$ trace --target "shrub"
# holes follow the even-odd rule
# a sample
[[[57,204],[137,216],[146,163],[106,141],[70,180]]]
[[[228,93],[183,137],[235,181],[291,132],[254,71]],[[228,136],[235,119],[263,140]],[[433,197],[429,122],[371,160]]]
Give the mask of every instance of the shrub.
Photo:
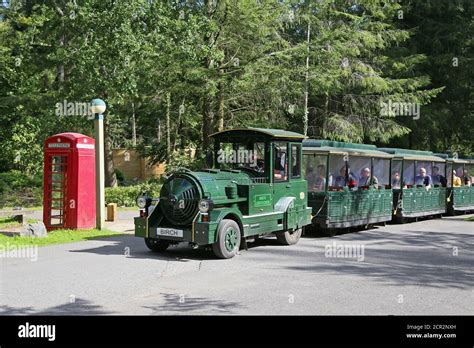
[[[140,194],[146,193],[153,197],[158,197],[162,186],[160,183],[152,182],[148,182],[137,185],[121,187],[111,188],[105,188],[105,196],[106,204],[113,203],[117,203],[118,206],[123,207],[136,207],[136,199]]]
[[[41,206],[43,199],[43,174],[39,173],[33,176],[29,176],[17,170],[13,170],[8,172],[0,173],[0,207],[5,207],[20,206],[24,207]]]

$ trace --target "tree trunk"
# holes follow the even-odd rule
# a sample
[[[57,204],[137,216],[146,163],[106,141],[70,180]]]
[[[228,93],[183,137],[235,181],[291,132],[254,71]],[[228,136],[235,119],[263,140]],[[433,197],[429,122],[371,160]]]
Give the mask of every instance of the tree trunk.
[[[171,98],[171,94],[169,93],[167,93],[166,116],[166,138],[167,152],[167,156],[169,156],[171,151],[170,129],[170,118]]]
[[[225,113],[224,96],[222,90],[219,97],[219,109],[217,127],[217,131],[222,131],[224,128],[224,119]]]
[[[117,179],[115,173],[113,158],[113,151],[112,140],[108,134],[108,130],[109,126],[108,117],[104,117],[104,143],[105,141],[104,147],[105,153],[104,157],[105,163],[105,183],[106,187],[118,187]]]
[[[135,105],[133,101],[132,103],[132,145],[135,146],[137,145],[136,126],[135,107]]]
[[[306,64],[305,69],[305,93],[304,97],[305,101],[305,105],[303,121],[303,134],[306,136],[308,132],[308,113],[309,115],[308,109],[309,87],[309,66],[310,44],[310,33],[311,29],[310,20],[308,17],[307,34],[307,42],[306,40],[307,48]]]
[[[210,140],[209,135],[211,134],[214,121],[213,101],[213,97],[206,93],[206,96],[204,98],[203,123],[202,133],[203,137],[203,150],[206,151],[210,146]],[[214,0],[206,0],[207,13],[209,21],[213,19],[213,15],[215,11],[215,7]],[[215,43],[215,33],[210,33],[207,38],[207,45],[210,50],[212,49]],[[215,63],[212,57],[211,52],[206,61],[206,67],[209,72],[214,68]]]

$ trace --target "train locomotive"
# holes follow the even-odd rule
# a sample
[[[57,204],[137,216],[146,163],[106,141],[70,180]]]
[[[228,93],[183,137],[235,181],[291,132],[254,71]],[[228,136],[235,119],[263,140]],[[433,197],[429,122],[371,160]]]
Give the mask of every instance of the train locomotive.
[[[144,239],[148,248],[154,251],[161,251],[173,244],[188,242],[196,246],[211,246],[214,253],[218,258],[231,258],[237,253],[241,245],[245,247],[247,242],[266,234],[274,233],[280,243],[288,245],[297,243],[305,226],[311,223],[311,208],[307,206],[307,183],[301,171],[302,162],[302,141],[306,136],[293,132],[269,129],[249,128],[227,130],[210,135],[214,140],[214,168],[198,171],[180,170],[170,176],[163,185],[159,199],[141,195],[136,202],[142,210],[140,216],[135,218],[135,235]]]
[[[333,235],[342,229],[355,226],[364,226],[391,221],[404,222],[424,216],[432,216],[474,210],[473,160],[452,159],[447,155],[423,151],[383,148],[377,148],[373,145],[347,143],[334,141],[309,139],[301,134],[284,130],[257,128],[236,128],[213,133],[214,148],[209,157],[212,161],[210,168],[194,171],[183,168],[170,175],[163,184],[159,197],[149,197],[146,193],[136,199],[141,215],[135,218],[135,235],[144,239],[147,247],[154,252],[165,251],[170,245],[187,242],[196,247],[211,247],[216,257],[225,259],[234,257],[241,247],[261,236],[274,234],[280,243],[286,245],[296,244],[307,227],[312,226]]]

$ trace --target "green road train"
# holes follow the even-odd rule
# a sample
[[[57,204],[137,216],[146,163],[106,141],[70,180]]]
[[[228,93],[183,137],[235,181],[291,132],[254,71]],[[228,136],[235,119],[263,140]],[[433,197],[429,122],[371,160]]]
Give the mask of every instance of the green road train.
[[[393,220],[404,222],[411,218],[474,210],[474,160],[453,159],[446,155],[422,151],[382,148],[371,145],[309,139],[301,134],[284,130],[257,128],[239,128],[226,130],[211,135],[214,145],[207,157],[209,167],[198,171],[180,169],[168,176],[163,184],[159,197],[150,197],[145,193],[136,199],[141,215],[135,218],[135,235],[143,239],[150,250],[158,252],[166,250],[170,245],[187,242],[196,247],[210,247],[218,258],[233,258],[240,248],[262,236],[274,234],[280,243],[286,245],[296,244],[306,228],[310,226],[333,235],[341,229],[387,222]]]

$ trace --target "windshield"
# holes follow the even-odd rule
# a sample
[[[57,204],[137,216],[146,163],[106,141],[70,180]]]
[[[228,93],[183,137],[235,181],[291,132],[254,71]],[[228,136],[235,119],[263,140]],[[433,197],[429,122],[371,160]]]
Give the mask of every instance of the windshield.
[[[246,169],[254,172],[263,174],[265,165],[264,164],[265,144],[262,142],[250,142],[246,143],[240,142],[225,142],[218,145],[215,156],[216,160],[215,167],[219,169]]]

